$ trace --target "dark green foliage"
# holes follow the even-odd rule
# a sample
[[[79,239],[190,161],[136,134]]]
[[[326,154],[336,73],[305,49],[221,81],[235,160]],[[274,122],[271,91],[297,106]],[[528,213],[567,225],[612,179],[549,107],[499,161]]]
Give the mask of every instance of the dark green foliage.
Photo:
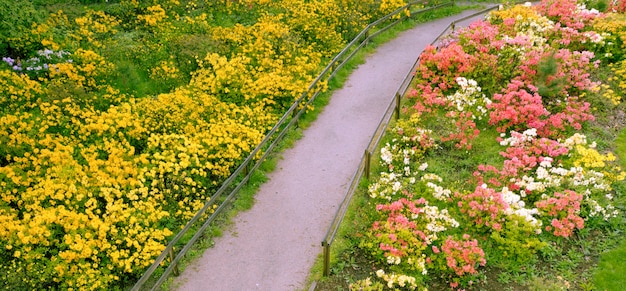
[[[587,1],[586,6],[587,4],[587,8],[592,9],[592,8],[596,9],[601,12],[605,12],[607,10],[608,6],[608,1],[606,0],[589,0],[591,1]]]
[[[563,89],[564,82],[556,77],[559,69],[557,59],[553,56],[549,56],[544,59],[539,63],[537,68],[536,83],[538,87],[538,94],[546,100],[551,100],[559,97]]]
[[[31,1],[0,0],[0,55],[5,56],[10,56],[14,58],[22,58],[26,57],[28,53],[39,48],[38,44],[25,41],[33,23],[39,22],[45,17],[44,13],[36,8]]]

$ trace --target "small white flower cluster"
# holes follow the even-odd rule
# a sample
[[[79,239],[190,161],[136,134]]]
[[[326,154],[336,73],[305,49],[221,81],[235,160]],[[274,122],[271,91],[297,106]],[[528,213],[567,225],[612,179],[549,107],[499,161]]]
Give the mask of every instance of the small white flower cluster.
[[[523,19],[519,15],[515,24],[515,30],[517,34],[514,39],[524,39],[528,41],[528,46],[531,48],[540,48],[544,47],[547,43],[547,37],[548,33],[554,29],[555,23],[547,18],[546,17],[532,18]],[[516,42],[511,39],[504,39],[510,44],[515,44]]]
[[[613,199],[613,195],[609,193],[605,194],[606,205],[603,207],[595,200],[591,198],[592,190],[607,192],[611,190],[610,186],[607,182],[603,173],[592,170],[583,171],[583,167],[572,167],[568,170],[561,167],[539,167],[537,170],[537,181],[534,181],[530,178],[526,176],[516,184],[527,191],[544,192],[546,188],[557,187],[563,185],[570,185],[576,187],[582,187],[586,188],[585,193],[585,201],[590,208],[590,218],[602,214],[605,220],[617,216],[618,212],[611,203]]]
[[[486,95],[481,92],[481,88],[475,80],[462,77],[457,77],[456,82],[461,88],[452,95],[447,96],[447,99],[456,107],[457,111],[462,112],[469,110],[472,112],[472,119],[476,119],[480,120],[487,115],[487,105],[491,103],[491,101]]]
[[[417,153],[413,148],[406,148],[402,145],[398,145],[396,139],[392,140],[393,144],[387,143],[380,151],[380,157],[384,166],[387,166],[390,171],[395,170],[395,166],[401,166],[402,168],[402,175],[407,176],[405,177],[411,176],[412,172],[411,168],[412,162]],[[397,161],[401,161],[400,165],[399,165]],[[424,171],[419,169],[417,170]]]
[[[584,3],[580,3],[582,4],[577,4],[576,11],[576,13],[591,14],[599,15],[600,13],[597,9],[593,8],[592,9],[588,9]]]
[[[434,241],[438,239],[438,235],[437,234],[446,230],[450,227],[455,228],[459,227],[459,223],[449,214],[447,209],[440,210],[438,207],[425,205],[423,208],[426,220],[428,221],[426,225],[426,232],[425,230],[426,237],[425,242],[429,245]]]
[[[379,197],[391,201],[393,196],[394,196],[403,188],[403,184],[400,180],[402,177],[394,173],[382,172],[377,183],[373,183],[368,186],[368,190],[370,197],[375,198]]]
[[[390,150],[389,144],[386,144],[388,145],[382,148],[381,149],[381,159],[385,164],[390,165],[393,163],[393,155]]]
[[[579,133],[575,133],[575,134],[565,140],[566,141],[561,142],[561,144],[565,146],[569,149],[573,149],[576,145],[585,145],[587,144],[587,140],[585,135]],[[595,148],[595,142],[590,145],[591,148]]]
[[[533,215],[538,215],[539,213],[537,208],[532,208],[530,209],[525,207],[526,205],[521,196],[509,190],[507,186],[502,189],[503,200],[510,206],[505,211],[505,215],[515,215],[519,216],[523,218],[530,223],[535,227],[535,232],[539,234],[541,231],[542,222],[536,219]]]
[[[553,159],[549,157],[543,157],[533,176],[524,175],[516,184],[524,191],[524,197],[526,191],[531,192],[543,192],[548,188],[561,186],[564,182],[564,177],[570,176],[576,173],[574,168],[570,169],[569,171],[560,167],[553,167],[552,164]]]
[[[432,130],[420,128],[414,128],[415,132],[415,135],[411,136],[405,135],[402,136],[401,141],[407,143],[413,143],[417,142],[417,143],[421,142],[424,137],[427,137],[431,142],[435,141],[430,137],[432,134]],[[403,129],[399,127],[396,127],[394,131],[396,132],[403,131]]]
[[[387,288],[394,288],[396,285],[403,288],[407,288],[410,290],[416,290],[417,286],[416,279],[415,277],[409,276],[402,274],[399,275],[394,273],[390,274],[386,274],[384,270],[380,269],[381,270],[376,271],[376,276],[382,279],[387,282]]]
[[[418,173],[412,171],[411,166],[413,164],[412,159],[417,153],[411,149],[402,149],[397,144],[391,145],[388,142],[380,151],[381,155],[380,156],[382,165],[387,167],[389,171],[380,173],[380,177],[376,183],[372,183],[368,186],[368,190],[370,197],[375,198],[379,197],[391,201],[393,196],[394,196],[406,186],[414,184],[418,181],[417,180],[414,175]],[[402,160],[402,170],[397,172],[393,162],[400,159]],[[423,163],[416,169],[419,171],[424,171],[428,167],[428,163]]]
[[[589,206],[590,210],[589,216],[591,217],[602,216],[603,220],[608,220],[619,215],[619,212],[613,205],[609,204],[607,206],[603,207],[595,200],[589,197],[590,192],[585,192],[585,203]],[[612,200],[612,196],[609,194],[607,194],[609,200]]]
[[[540,193],[547,190],[545,189],[559,187],[563,185],[571,185],[577,187],[582,186],[591,189],[595,189],[605,191],[610,191],[611,187],[607,182],[603,173],[592,170],[585,170],[581,167],[572,167],[568,169],[560,167],[553,167],[551,163],[545,162],[550,158],[544,158],[544,160],[536,170],[534,177],[525,175],[519,180],[514,183],[526,192],[536,192]]]
[[[421,178],[422,181],[433,181],[442,182],[443,180],[441,177],[435,174],[431,173],[425,173]]]
[[[426,186],[433,190],[433,196],[438,200],[443,201],[447,201],[450,196],[452,195],[452,191],[436,184],[431,182],[427,182]],[[424,178],[423,176],[422,179]]]
[[[607,179],[606,175],[602,172],[581,167],[571,167],[567,169],[560,166],[553,166],[553,159],[550,157],[542,157],[539,165],[533,174],[524,176],[516,181],[515,185],[521,189],[519,195],[503,190],[503,195],[506,202],[510,204],[513,209],[508,212],[515,212],[516,207],[521,210],[524,206],[519,204],[528,192],[543,193],[550,189],[560,189],[565,185],[580,189],[584,189],[584,202],[590,209],[589,217],[601,216],[606,220],[617,216],[619,212],[612,204],[613,196],[610,192],[612,189],[610,183]],[[591,148],[596,148],[595,142],[588,144],[586,136],[578,133],[576,133],[560,143],[571,150],[579,146],[585,146]],[[526,130],[522,135],[516,134],[502,141],[501,145],[515,145],[522,142],[531,141],[534,136],[536,136],[536,131],[530,130]],[[598,193],[606,193],[601,197],[602,203],[592,197],[593,192]],[[516,213],[526,217],[526,213],[523,210],[522,213]],[[531,210],[531,214],[536,214]]]
[[[408,258],[407,263],[410,265],[415,267],[415,269],[420,270],[422,275],[427,275],[426,260],[426,255],[422,253],[421,257],[418,258],[417,261],[414,261],[412,257]]]
[[[401,262],[401,258],[397,256],[391,255],[389,256],[387,256],[387,263],[391,265],[396,264],[394,265],[399,265]]]
[[[597,44],[604,44],[604,39],[603,35],[606,35],[604,34],[600,34],[594,31],[586,31],[588,32],[583,32],[583,36],[589,41],[592,43]],[[582,43],[584,43],[587,41],[583,40]]]
[[[601,190],[605,191],[609,191],[613,188],[605,181],[605,175],[600,172],[592,170],[583,171],[582,167],[575,167],[571,169],[578,171],[573,177],[573,186],[583,186],[590,187]]]
[[[537,131],[534,127],[529,129],[525,130],[521,135],[516,132],[512,132],[512,133],[511,137],[504,139],[500,142],[500,145],[505,146],[510,146],[512,147],[521,144],[533,141],[536,137],[537,135]],[[503,132],[500,137],[504,137],[505,135]]]

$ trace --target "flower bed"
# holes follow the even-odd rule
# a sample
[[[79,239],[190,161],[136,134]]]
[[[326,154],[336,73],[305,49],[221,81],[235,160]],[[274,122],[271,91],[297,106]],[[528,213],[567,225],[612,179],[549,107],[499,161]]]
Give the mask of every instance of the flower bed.
[[[351,284],[352,290],[426,290],[429,284],[442,281],[453,289],[484,289],[486,266],[515,270],[531,266],[548,252],[571,245],[582,230],[589,232],[621,227],[624,215],[620,210],[626,200],[622,190],[626,176],[609,145],[613,136],[594,142],[585,133],[598,124],[595,117],[625,112],[620,97],[624,77],[621,39],[626,28],[622,23],[623,14],[593,10],[572,0],[544,0],[538,6],[520,5],[490,13],[488,17],[456,32],[437,47],[428,47],[421,56],[415,83],[404,110],[405,115],[387,135],[388,142],[380,151],[382,173],[369,186],[369,208],[371,224],[358,240],[359,248],[375,261],[376,271],[369,277]],[[604,80],[596,78],[602,70],[611,72],[612,77]],[[442,156],[453,156],[447,164],[436,163]],[[614,132],[624,128],[624,123],[613,126]],[[465,172],[469,175],[445,174],[451,172]]]
[[[282,114],[304,92],[320,70],[324,60],[328,60],[372,20],[405,5],[405,1],[313,1],[293,0],[197,1],[193,0],[149,1],[79,1],[88,5],[69,5],[46,16],[43,8],[58,8],[61,1],[22,1],[14,12],[15,0],[0,0],[0,18],[11,16],[20,21],[0,23],[0,150],[0,281],[11,290],[52,289],[122,289],[132,284],[162,251],[170,238],[203,206],[218,187],[260,142]],[[31,2],[51,5],[36,7]]]

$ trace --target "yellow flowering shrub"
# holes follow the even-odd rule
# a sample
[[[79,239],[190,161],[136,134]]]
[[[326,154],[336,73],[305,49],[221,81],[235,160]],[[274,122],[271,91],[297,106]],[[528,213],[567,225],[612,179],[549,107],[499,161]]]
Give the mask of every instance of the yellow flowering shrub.
[[[610,69],[613,73],[613,77],[608,80],[608,84],[602,84],[602,95],[606,98],[612,102],[612,104],[617,105],[621,103],[623,92],[626,92],[626,60],[623,60],[616,63],[609,64]]]
[[[381,0],[380,3],[379,11],[384,15],[388,14],[392,12],[405,5],[406,5],[406,1],[402,0]]]
[[[168,80],[181,78],[179,69],[175,65],[172,61],[161,61],[157,67],[151,69],[150,74],[151,78],[161,81],[168,81]]]
[[[609,60],[612,62],[619,61],[623,59],[626,48],[626,15],[617,13],[608,13],[603,17],[597,18],[593,23],[592,30],[600,34],[603,39],[601,47],[596,53],[601,57]]]
[[[3,144],[0,148],[0,165],[6,165],[16,156],[29,155],[38,141],[38,128],[42,121],[38,118],[34,118],[33,114],[26,112],[20,112],[16,113],[7,113],[1,116],[0,117],[0,144]],[[9,179],[18,179],[18,177],[12,177]],[[17,187],[15,190],[11,189],[11,191],[17,191]]]
[[[544,17],[539,15],[536,10],[531,7],[524,5],[513,5],[515,6],[506,9],[498,10],[494,10],[490,11],[488,16],[491,22],[500,22],[506,19],[512,18],[524,22],[528,22],[528,20],[533,20],[531,21],[536,22]]]
[[[178,209],[186,220],[190,217],[203,205],[211,191],[230,175],[232,171],[264,137],[264,132],[276,122],[276,116],[264,112],[262,107],[252,109],[222,102],[212,95],[197,90],[181,88],[172,93],[162,94],[154,99],[143,99],[138,105],[140,115],[149,134],[144,151],[151,166],[145,174],[145,179],[160,190],[172,204],[186,199],[198,204],[185,211]]]
[[[600,91],[603,97],[607,99],[609,101],[614,105],[619,105],[621,101],[621,95],[613,90],[610,85],[606,84],[601,84],[600,87]]]
[[[110,63],[103,57],[97,53],[91,50],[77,49],[72,55],[75,60],[77,65],[77,69],[86,77],[86,82],[85,87],[96,87],[99,80],[114,69],[114,65]]]
[[[218,27],[213,30],[213,38],[226,47],[226,51],[233,51],[230,58],[214,53],[210,53],[203,59],[199,61],[199,69],[195,72],[190,84],[214,94],[218,94],[223,101],[241,103],[246,103],[262,101],[266,104],[276,104],[276,108],[282,109],[288,106],[303,93],[314,78],[314,72],[320,67],[322,55],[311,47],[304,47],[289,37],[289,27],[280,22],[281,16],[263,16],[255,25],[247,27],[240,25],[232,27]]]
[[[77,49],[72,55],[74,62],[52,64],[49,73],[51,79],[66,79],[70,81],[75,82],[78,87],[89,88],[95,88],[103,76],[113,70],[113,65],[109,63],[101,56],[90,50]]]
[[[52,49],[54,51],[59,51],[63,47],[77,47],[74,42],[76,38],[68,33],[75,24],[71,22],[66,14],[61,9],[55,13],[51,13],[45,22],[36,24],[33,25],[30,36],[33,42],[41,43],[44,47]]]
[[[60,79],[66,79],[75,82],[77,86],[81,87],[86,84],[86,77],[80,74],[79,73],[78,69],[74,64],[70,63],[60,63],[51,65],[50,73],[49,74],[50,78],[55,79],[55,78]]]
[[[21,109],[31,108],[35,105],[38,98],[43,91],[39,83],[31,80],[25,75],[21,75],[8,70],[0,70],[0,111],[15,112]]]
[[[4,145],[0,165],[0,220],[4,224],[0,228],[3,262],[1,280],[17,288],[30,289],[45,286],[67,289],[104,289],[129,276],[136,276],[161,252],[173,231],[164,226],[178,227],[193,216],[207,201],[212,192],[264,137],[263,133],[276,121],[276,117],[257,108],[241,107],[219,101],[216,97],[197,90],[182,88],[172,93],[128,102],[100,111],[81,107],[67,100],[39,102],[36,115],[31,113],[3,114],[0,118],[0,138]],[[14,276],[32,268],[46,272],[27,272],[22,276]]]
[[[286,11],[284,21],[289,29],[300,37],[313,46],[314,50],[321,53],[325,56],[330,56],[339,51],[345,46],[346,42],[343,37],[346,32],[342,22],[344,15],[338,4],[332,1],[284,1],[280,7]]]
[[[404,1],[291,0],[281,1],[260,0],[226,1],[226,6],[213,1],[153,1],[123,0],[105,12],[86,9],[82,13],[58,11],[49,15],[45,22],[34,24],[30,35],[20,43],[32,43],[49,52],[64,52],[61,58],[47,64],[49,69],[30,77],[7,70],[0,70],[0,236],[0,282],[15,290],[50,289],[76,290],[89,289],[115,289],[133,282],[165,247],[169,238],[203,207],[213,193],[261,141],[289,106],[306,91],[324,63],[374,18],[403,5]],[[153,93],[137,93],[135,80],[166,87]]]
[[[53,268],[49,278],[39,278],[54,281],[60,288],[99,289],[105,287],[125,273],[131,273],[137,269],[149,265],[152,258],[160,253],[164,247],[163,241],[173,233],[160,225],[169,214],[162,210],[162,198],[141,185],[139,178],[140,170],[131,158],[132,150],[126,145],[112,141],[101,146],[107,149],[107,158],[103,160],[95,146],[80,149],[63,143],[48,135],[40,146],[44,148],[22,157],[13,157],[11,165],[0,168],[0,177],[3,185],[2,202],[0,209],[0,220],[6,222],[0,227],[4,248],[12,251],[16,267],[24,267],[35,262],[50,260]],[[6,281],[13,272],[2,273]],[[75,158],[75,151],[80,151],[80,161]],[[40,288],[36,285],[27,287]]]
[[[597,149],[595,143],[588,144],[584,135],[576,134],[564,143],[570,148],[571,166],[581,169],[583,175],[593,175],[597,176],[595,179],[598,184],[605,182],[607,188],[611,188],[608,186],[618,181],[623,181],[626,177],[626,172],[623,171],[617,162],[617,158],[613,153],[609,152],[605,154],[600,153]],[[603,188],[599,186],[594,186],[597,188]]]
[[[121,22],[113,16],[108,15],[101,11],[88,10],[85,16],[80,17],[73,19],[77,26],[77,27],[71,35],[72,38],[79,42],[84,42],[95,47],[101,47],[103,44],[102,40],[116,34],[119,30],[117,28]]]
[[[129,141],[142,139],[147,134],[148,130],[145,126],[144,122],[138,112],[136,108],[134,108],[132,103],[123,103],[118,106],[111,106],[105,111],[95,112],[97,111],[83,110],[76,118],[81,120],[80,126],[76,130],[76,136],[78,141],[83,144],[89,144],[103,139],[107,137],[111,137],[122,138]],[[137,150],[137,146],[134,146],[134,151]]]
[[[4,274],[2,280],[30,289],[48,285],[66,288],[105,288],[126,275],[135,274],[151,263],[152,259],[160,253],[172,231],[162,226],[174,221],[185,222],[205,204],[214,189],[263,137],[263,131],[275,118],[256,118],[262,112],[223,103],[208,95],[181,89],[174,93],[161,95],[153,99],[144,99],[135,105],[127,103],[109,108],[106,112],[87,111],[63,102],[42,103],[40,109],[47,121],[31,114],[5,115],[0,118],[0,131],[8,146],[15,150],[7,153],[0,169],[1,198],[0,205],[0,221],[6,222],[0,228],[7,264],[0,264]],[[20,270],[32,268],[41,264],[49,265],[51,269],[47,274],[31,273],[17,278],[7,278]],[[47,126],[61,127],[65,118],[67,136],[47,133]],[[142,148],[131,145],[132,141],[147,138],[147,142]]]
[[[167,18],[167,16],[165,10],[160,6],[162,5],[158,4],[147,8],[147,13],[142,15],[138,15],[137,18],[138,19],[140,23],[144,23],[145,25],[155,27],[157,26]]]
[[[182,73],[177,66],[171,59],[166,61],[162,61],[155,67],[150,70],[150,79],[155,80],[162,87],[162,91],[168,91],[176,87],[180,84],[179,80],[184,80]]]

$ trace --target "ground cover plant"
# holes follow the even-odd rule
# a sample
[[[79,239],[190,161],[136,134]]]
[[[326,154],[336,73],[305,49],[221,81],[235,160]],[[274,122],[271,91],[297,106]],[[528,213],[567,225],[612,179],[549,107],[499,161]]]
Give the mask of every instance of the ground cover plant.
[[[20,20],[0,23],[0,200],[0,280],[6,289],[123,289],[133,284],[143,271],[164,248],[168,240],[202,206],[217,187],[260,141],[286,108],[304,92],[322,66],[368,23],[404,5],[405,1],[267,0],[225,1],[50,0],[24,1],[16,8],[14,1],[0,0],[0,18]]]
[[[361,200],[348,223],[352,229],[346,237],[349,246],[333,270],[335,275],[318,286],[317,290],[445,290],[621,290],[625,284],[623,276],[612,271],[623,257],[626,201],[623,139],[625,124],[623,99],[624,59],[622,53],[624,46],[623,4],[619,1],[604,5],[566,0],[546,0],[535,6],[518,5],[490,13],[487,18],[457,32],[422,52],[412,92],[407,97],[402,117],[389,131],[379,154],[380,174],[368,183],[367,197]],[[600,254],[615,247],[614,259],[605,258],[595,276],[592,268]],[[605,7],[602,13],[592,7]]]

